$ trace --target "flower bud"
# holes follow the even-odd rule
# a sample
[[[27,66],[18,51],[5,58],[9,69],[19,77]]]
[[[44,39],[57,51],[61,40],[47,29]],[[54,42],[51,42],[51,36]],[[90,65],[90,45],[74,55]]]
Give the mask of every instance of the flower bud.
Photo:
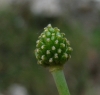
[[[60,28],[59,30],[57,27],[53,28],[50,23],[48,26],[44,28],[44,32],[42,33],[41,34],[36,42],[36,47],[35,54],[38,61],[38,64],[42,65],[46,67],[55,66],[62,66],[70,57],[71,59],[71,53],[73,49],[70,47],[70,45],[69,41],[65,38],[65,34],[60,32]]]

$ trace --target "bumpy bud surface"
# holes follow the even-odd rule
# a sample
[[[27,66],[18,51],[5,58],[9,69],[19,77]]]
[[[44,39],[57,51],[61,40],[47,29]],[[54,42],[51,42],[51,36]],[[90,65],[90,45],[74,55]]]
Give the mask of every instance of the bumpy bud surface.
[[[53,66],[62,66],[70,57],[71,59],[71,54],[70,56],[72,49],[70,46],[70,45],[69,41],[65,38],[65,34],[60,32],[60,31],[57,27],[53,28],[50,23],[45,29],[44,27],[44,30],[39,37],[39,38],[36,43],[36,47],[35,54],[38,61],[38,64],[42,65],[46,67]]]

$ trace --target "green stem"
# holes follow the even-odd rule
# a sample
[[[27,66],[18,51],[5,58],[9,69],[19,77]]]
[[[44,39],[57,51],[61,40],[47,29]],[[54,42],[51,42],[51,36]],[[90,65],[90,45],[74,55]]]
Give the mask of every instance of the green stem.
[[[52,71],[51,72],[53,76],[58,90],[59,94],[60,95],[70,95],[67,84],[65,78],[64,74],[62,69],[56,69]]]

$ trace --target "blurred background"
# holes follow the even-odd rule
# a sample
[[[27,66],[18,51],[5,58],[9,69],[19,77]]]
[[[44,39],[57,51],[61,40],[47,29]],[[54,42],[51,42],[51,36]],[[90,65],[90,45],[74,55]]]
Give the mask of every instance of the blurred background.
[[[45,68],[38,65],[34,53],[36,41],[38,37],[43,30],[43,28],[47,26],[50,22],[51,23],[53,27],[57,27],[60,28],[61,32],[64,32],[74,50],[72,53],[72,57],[67,63],[64,67],[64,71],[69,88],[71,95],[100,95],[100,0],[0,0],[0,95],[58,95],[58,92],[54,82],[53,78],[48,69],[43,69]]]

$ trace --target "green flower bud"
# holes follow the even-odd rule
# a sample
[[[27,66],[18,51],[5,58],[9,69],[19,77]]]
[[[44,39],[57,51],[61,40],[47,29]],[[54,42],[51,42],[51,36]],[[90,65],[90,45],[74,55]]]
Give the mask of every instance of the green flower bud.
[[[36,42],[36,47],[35,54],[38,61],[38,64],[42,65],[46,67],[55,66],[61,66],[70,58],[71,58],[72,47],[71,49],[69,41],[65,38],[65,34],[60,32],[60,28],[59,30],[57,27],[53,28],[50,23],[46,28],[45,26],[43,33],[41,33],[41,34]]]

